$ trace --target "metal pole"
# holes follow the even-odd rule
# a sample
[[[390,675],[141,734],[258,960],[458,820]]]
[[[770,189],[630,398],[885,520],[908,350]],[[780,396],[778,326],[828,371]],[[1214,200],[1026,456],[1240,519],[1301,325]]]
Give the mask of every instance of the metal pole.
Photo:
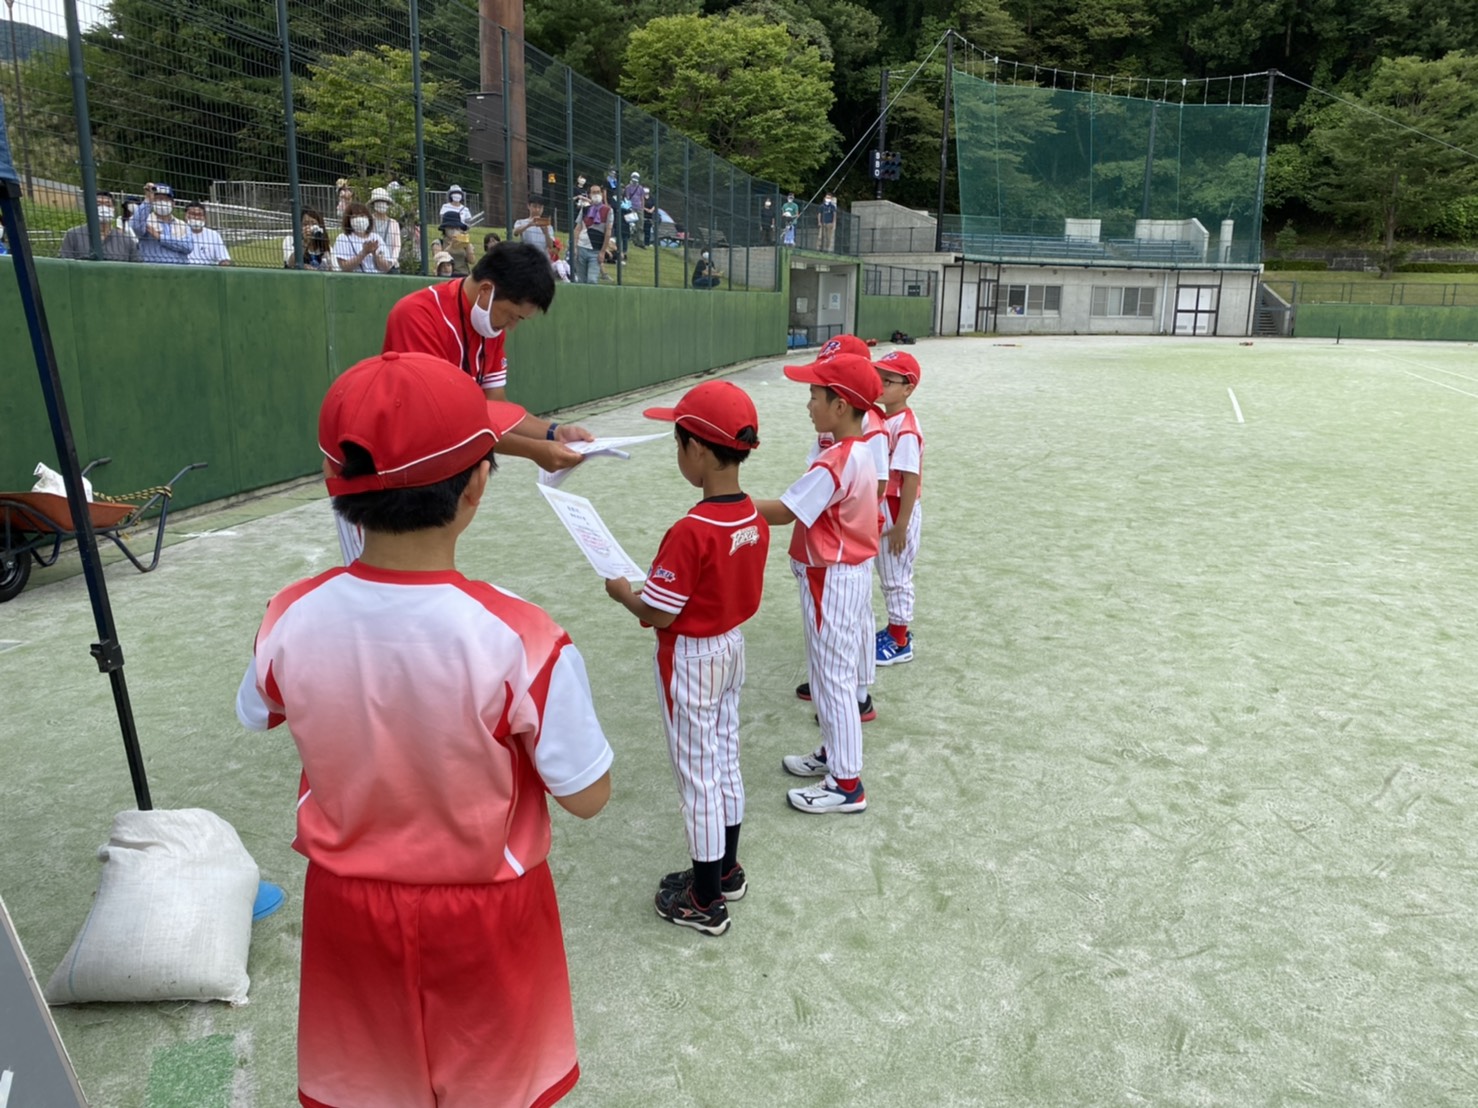
[[[9,16],[10,47],[16,91],[16,127],[24,166],[25,194],[34,198],[34,189],[29,158],[29,146],[24,124],[24,112],[19,69],[19,57],[16,45],[14,7],[15,0],[6,0]],[[95,195],[92,203],[95,208]]]
[[[946,181],[948,174],[949,156],[948,152],[950,125],[954,31],[946,31],[946,65],[944,79],[941,146],[940,151],[940,171],[935,246],[935,252],[943,251],[943,233]]]
[[[424,108],[418,0],[410,0],[410,34],[411,42],[415,141],[415,163],[417,179],[417,206],[420,270],[423,275],[435,271],[430,266],[430,236],[424,137]],[[484,194],[484,211],[487,206],[487,198]]]
[[[625,260],[626,254],[625,245],[628,241],[628,225],[616,197],[608,196],[607,201],[611,206],[616,223],[613,229],[616,251],[616,282],[618,286],[624,284]],[[617,96],[615,107],[614,150],[616,188],[625,188],[621,183],[622,141],[621,129],[623,100]]]
[[[287,162],[294,255],[293,268],[302,268],[304,254],[304,245],[302,231],[302,204],[297,156],[290,39],[286,0],[278,0],[276,4],[279,38]],[[412,0],[412,25],[414,29],[415,0]]]
[[[1264,188],[1267,164],[1269,131],[1276,79],[1280,72],[1274,69],[1269,71],[1266,99],[1267,109],[1265,117],[1263,139],[1260,156],[1257,192],[1254,210],[1255,225],[1247,239],[1250,244],[1257,244],[1252,248],[1257,250],[1257,257],[1249,253],[1248,262],[1254,262],[1260,260],[1261,226],[1264,197]]]
[[[117,636],[88,507],[84,497],[80,467],[53,347],[51,342],[19,194],[18,183],[0,177],[0,213],[8,229],[15,260],[14,269],[25,314],[60,467],[66,483],[68,507],[76,527],[76,537],[99,640],[89,649],[101,672],[109,676],[138,809],[151,810],[152,804],[125,677],[123,652]],[[4,112],[0,104],[0,139],[4,134]],[[72,0],[66,4],[71,20],[76,18]]]
[[[661,199],[660,182],[660,122],[654,118],[652,127],[653,135],[653,149],[652,188],[654,213],[652,221],[653,227],[653,241],[650,245],[653,253],[654,287],[660,287],[660,260],[661,256],[660,235],[660,219],[656,212],[660,210]],[[645,235],[645,220],[642,227]]]
[[[881,68],[880,73],[880,87],[879,116],[877,131],[877,150],[879,174],[875,182],[875,199],[881,200],[883,196],[883,180],[881,174],[881,164],[886,148],[886,118],[889,74],[887,68]]]
[[[752,251],[754,242],[753,238],[752,221],[756,215],[753,205],[753,177],[746,173],[746,203],[745,207],[746,245],[745,255],[746,267],[746,278],[745,283],[746,291],[750,290],[750,278]]]
[[[94,260],[102,260],[102,237],[97,211],[97,178],[91,136],[80,27],[75,0],[65,0],[64,9],[67,30],[69,65],[78,139],[79,161],[83,184],[84,206],[89,235],[90,249]],[[34,196],[29,168],[26,169],[27,193]]]
[[[1141,218],[1146,219],[1151,218],[1152,194],[1152,175],[1154,151],[1156,138],[1158,111],[1161,105],[1160,100],[1152,103],[1148,143],[1145,163]]]
[[[569,240],[565,257],[573,262],[575,256],[579,214],[579,209],[574,200],[574,193],[576,177],[574,143],[573,102],[573,71],[566,65],[564,71],[565,99],[565,135],[567,151],[567,160],[566,189],[571,207],[568,236]]]
[[[510,99],[511,94],[509,36],[507,27],[500,27],[502,73],[501,74],[504,144],[504,191],[505,239],[512,241],[513,211],[513,150],[512,117]]]
[[[683,247],[683,287],[689,287],[691,272],[688,267],[689,259],[689,243],[692,231],[691,209],[691,191],[690,172],[691,140],[683,138],[683,166],[684,232],[682,237]]]
[[[737,228],[734,221],[735,197],[734,166],[730,162],[729,173],[729,216],[730,228],[727,236],[728,246],[725,276],[727,280],[729,291],[733,286],[733,251]]]

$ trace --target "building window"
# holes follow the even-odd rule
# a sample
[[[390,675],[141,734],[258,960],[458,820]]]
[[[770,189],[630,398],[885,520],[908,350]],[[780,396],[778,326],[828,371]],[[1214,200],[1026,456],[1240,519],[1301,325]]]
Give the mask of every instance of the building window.
[[[1092,291],[1091,312],[1092,316],[1153,318],[1155,309],[1155,287],[1094,287]]]
[[[1007,315],[1039,315],[1060,313],[1061,286],[1021,285],[1008,285],[1007,290]]]

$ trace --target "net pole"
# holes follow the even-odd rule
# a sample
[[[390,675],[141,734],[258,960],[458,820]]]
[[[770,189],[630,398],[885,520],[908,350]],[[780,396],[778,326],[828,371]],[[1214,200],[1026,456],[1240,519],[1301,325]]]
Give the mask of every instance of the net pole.
[[[501,79],[504,149],[503,180],[505,228],[505,239],[512,240],[513,210],[513,135],[512,128],[509,30],[505,27],[500,27]],[[487,205],[484,197],[484,210]]]
[[[83,186],[83,196],[90,250],[94,260],[102,260],[102,235],[97,209],[97,180],[88,109],[88,104],[79,19],[75,0],[65,0],[64,9],[67,33],[69,64],[74,110],[78,140],[79,160]],[[29,161],[27,157],[27,191],[34,199],[34,188],[29,171]]]
[[[1254,210],[1255,216],[1255,225],[1247,242],[1255,244],[1260,257],[1261,226],[1267,165],[1269,133],[1276,79],[1279,74],[1275,68],[1268,71],[1264,125],[1259,162],[1259,169]],[[1249,255],[1249,261],[1257,260]]]
[[[291,232],[294,244],[293,268],[302,268],[304,247],[302,228],[302,210],[293,101],[293,86],[290,59],[290,36],[286,0],[277,0],[276,7],[278,27],[288,177],[292,223]],[[411,0],[412,24],[414,29],[416,0]]]
[[[935,249],[939,253],[943,248],[943,223],[946,187],[949,163],[948,146],[950,123],[954,33],[952,29],[946,32],[946,50],[940,153],[940,171]]]
[[[661,222],[658,214],[662,201],[661,185],[660,154],[661,145],[660,122],[653,116],[652,124],[653,158],[652,174],[653,206],[654,210],[652,219],[653,241],[649,244],[652,251],[654,287],[660,287],[661,231]],[[645,212],[643,212],[643,235],[645,238]]]
[[[880,86],[879,117],[877,131],[877,161],[878,170],[875,182],[875,200],[883,199],[883,181],[881,167],[886,148],[886,116],[888,104],[888,70],[883,66],[880,70]]]
[[[624,283],[625,261],[626,250],[623,244],[629,241],[626,236],[628,227],[622,211],[614,197],[607,197],[617,222],[613,228],[617,252],[616,271],[616,282],[618,286]],[[614,158],[616,187],[621,188],[622,152],[622,132],[623,100],[617,96],[614,108],[615,123],[614,138]]]

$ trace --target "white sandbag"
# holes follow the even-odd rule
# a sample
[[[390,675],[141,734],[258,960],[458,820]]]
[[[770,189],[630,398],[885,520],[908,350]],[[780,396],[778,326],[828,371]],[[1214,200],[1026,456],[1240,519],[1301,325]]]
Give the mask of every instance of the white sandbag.
[[[259,871],[231,825],[207,810],[120,811],[115,818],[110,839],[98,850],[103,867],[95,902],[74,943],[45,988],[46,1000],[54,1005],[98,1001],[225,1000],[237,1005],[246,1003],[249,983],[246,969]]]
[[[31,491],[38,493],[47,493],[65,497],[67,493],[64,478],[58,473],[42,463],[38,463],[33,473],[37,479]],[[89,479],[83,476],[84,497],[87,502],[94,502],[93,488]]]

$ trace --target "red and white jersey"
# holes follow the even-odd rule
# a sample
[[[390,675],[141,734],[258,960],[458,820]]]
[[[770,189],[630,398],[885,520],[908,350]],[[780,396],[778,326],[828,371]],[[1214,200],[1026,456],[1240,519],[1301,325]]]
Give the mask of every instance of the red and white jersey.
[[[702,501],[675,523],[664,536],[643,586],[642,597],[650,606],[678,617],[658,635],[683,635],[697,638],[721,635],[741,625],[755,614],[760,604],[769,540],[769,525],[756,511],[750,497],[741,493],[734,497],[716,497]]]
[[[880,480],[887,474],[889,466],[889,439],[884,418],[875,410],[870,408],[864,410],[862,425],[862,436],[872,456]],[[817,441],[820,448],[824,449],[834,444],[835,438],[829,433],[818,434]]]
[[[790,558],[808,565],[859,564],[876,556],[879,547],[877,482],[879,476],[869,449],[860,437],[846,437],[823,449],[819,443],[813,449],[808,470],[779,498],[797,518],[789,550]]]
[[[473,328],[470,318],[471,308],[462,292],[464,278],[459,278],[418,290],[402,298],[392,307],[387,320],[382,352],[423,353],[439,357],[457,366],[476,379],[483,389],[507,388],[507,361],[504,350],[505,333],[501,332],[493,338],[485,339]]]
[[[887,418],[885,423],[889,454],[887,483],[885,494],[893,518],[897,519],[903,475],[909,473],[919,474],[918,500],[922,500],[922,461],[924,442],[917,418],[912,409],[906,407]]]
[[[551,829],[544,792],[571,796],[599,780],[612,764],[612,752],[595,715],[583,660],[563,630],[540,608],[489,584],[469,580],[457,572],[396,572],[356,563],[289,586],[272,599],[257,636],[254,660],[238,693],[237,712],[245,726],[262,731],[286,721],[299,751],[304,770],[294,848],[336,875],[415,884],[481,884],[514,879],[547,859]]]

